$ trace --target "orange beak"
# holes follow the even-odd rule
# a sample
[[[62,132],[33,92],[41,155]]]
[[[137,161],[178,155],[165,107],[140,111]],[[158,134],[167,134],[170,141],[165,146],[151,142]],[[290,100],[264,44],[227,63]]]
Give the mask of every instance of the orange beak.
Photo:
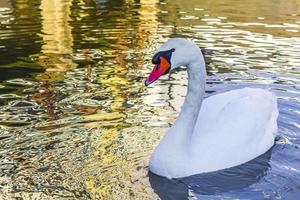
[[[154,82],[156,80],[161,76],[168,73],[170,68],[170,64],[164,57],[160,56],[159,58],[160,60],[160,64],[155,65],[152,71],[149,75],[145,82],[146,87],[147,86]]]

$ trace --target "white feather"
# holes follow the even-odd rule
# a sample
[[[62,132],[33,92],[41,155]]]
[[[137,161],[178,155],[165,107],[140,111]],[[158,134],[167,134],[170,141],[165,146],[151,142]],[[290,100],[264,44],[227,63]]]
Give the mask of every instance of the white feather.
[[[264,153],[273,146],[275,137],[277,130],[277,120],[278,114],[276,97],[270,92],[266,90],[249,88],[234,90],[212,96],[203,100],[205,88],[205,66],[202,54],[198,47],[190,41],[183,39],[178,38],[171,39],[163,45],[160,49],[165,50],[172,48],[176,49],[172,57],[172,69],[176,68],[184,63],[187,67],[189,79],[188,86],[188,92],[180,114],[176,121],[164,137],[154,152],[150,160],[150,171],[158,175],[170,178],[176,178],[228,168],[242,164],[255,158]],[[185,51],[183,61],[180,60],[182,53]],[[193,56],[189,61],[186,59]]]

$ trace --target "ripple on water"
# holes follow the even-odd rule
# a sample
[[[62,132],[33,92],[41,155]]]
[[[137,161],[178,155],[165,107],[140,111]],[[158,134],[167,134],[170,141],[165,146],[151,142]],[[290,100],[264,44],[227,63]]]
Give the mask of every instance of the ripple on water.
[[[68,0],[53,2],[49,0],[42,0],[38,2],[17,1],[13,3],[6,1],[0,3],[0,79],[0,161],[0,181],[2,198],[45,199],[53,198],[104,199],[167,199],[171,198],[216,199],[296,199],[300,194],[299,164],[300,144],[299,134],[300,104],[300,64],[299,13],[296,2],[247,1],[242,3],[235,1],[201,1],[191,0],[188,4],[182,0],[158,2],[142,1],[138,3],[123,1],[87,1],[77,2]],[[187,77],[183,70],[172,73],[170,77],[163,77],[146,90],[143,84],[144,78],[151,69],[151,56],[158,46],[172,36],[188,37],[200,46],[204,53],[209,76],[207,80],[206,97],[225,91],[246,87],[255,87],[269,89],[277,95],[280,114],[279,123],[279,136],[273,149],[260,158],[241,167],[181,180],[168,180],[148,173],[148,160],[153,150],[177,116],[186,92]]]

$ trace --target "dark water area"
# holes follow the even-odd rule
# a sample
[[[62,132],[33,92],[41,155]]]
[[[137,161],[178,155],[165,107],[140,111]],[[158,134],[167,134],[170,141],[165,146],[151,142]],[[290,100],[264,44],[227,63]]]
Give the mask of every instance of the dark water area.
[[[243,1],[233,0],[223,1],[143,0],[137,1],[105,0],[0,0],[0,199],[199,199],[300,199],[300,26],[300,0],[285,1]],[[198,175],[177,180],[168,180],[148,172],[148,161],[153,150],[177,116],[186,93],[187,77],[184,70],[179,70],[168,76],[163,77],[149,88],[145,88],[143,81],[152,68],[151,58],[156,49],[169,38],[176,36],[189,38],[199,45],[204,53],[208,72],[206,96],[212,95],[237,88],[250,87],[269,89],[277,96],[280,114],[278,120],[279,130],[275,146],[265,154],[241,166],[212,173]]]

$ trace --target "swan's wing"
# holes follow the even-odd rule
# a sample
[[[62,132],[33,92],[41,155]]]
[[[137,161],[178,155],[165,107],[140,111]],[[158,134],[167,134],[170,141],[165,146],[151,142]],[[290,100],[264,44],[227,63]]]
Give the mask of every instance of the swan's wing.
[[[208,169],[226,168],[244,163],[266,152],[274,143],[274,139],[277,128],[277,119],[278,113],[276,99],[274,95],[267,90],[246,88],[215,95],[204,100],[192,135],[192,154],[197,154],[201,155],[199,162],[205,160]]]

